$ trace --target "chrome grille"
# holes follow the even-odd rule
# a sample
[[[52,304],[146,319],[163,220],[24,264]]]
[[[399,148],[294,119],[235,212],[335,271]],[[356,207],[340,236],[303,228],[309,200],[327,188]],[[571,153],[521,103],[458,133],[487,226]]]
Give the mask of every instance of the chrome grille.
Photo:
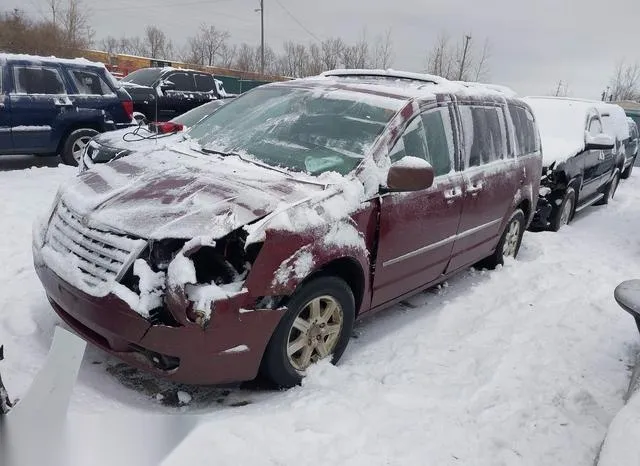
[[[96,286],[106,282],[119,280],[144,247],[145,241],[87,226],[82,223],[80,216],[73,212],[61,201],[50,221],[47,233],[46,242],[51,248],[61,254],[72,257],[74,263],[82,272],[84,281],[91,286]]]

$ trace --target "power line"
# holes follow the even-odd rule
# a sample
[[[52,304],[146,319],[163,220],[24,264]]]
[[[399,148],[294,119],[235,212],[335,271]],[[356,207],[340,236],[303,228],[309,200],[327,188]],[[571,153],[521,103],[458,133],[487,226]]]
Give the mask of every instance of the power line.
[[[279,0],[275,0],[275,1],[291,19],[292,19],[306,32],[313,38],[318,42],[322,42],[322,40],[320,39],[312,32],[287,9]]]

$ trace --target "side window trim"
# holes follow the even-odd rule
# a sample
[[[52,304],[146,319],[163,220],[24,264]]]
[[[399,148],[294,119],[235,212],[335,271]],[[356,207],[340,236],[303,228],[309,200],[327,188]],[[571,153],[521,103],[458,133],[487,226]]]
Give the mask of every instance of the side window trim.
[[[175,85],[176,83],[171,78],[175,75],[184,75],[191,79],[191,85],[192,89],[190,90],[183,90],[176,88],[175,90],[178,92],[196,92],[196,87],[195,78],[194,74],[189,72],[178,70],[176,70],[167,75],[163,80],[168,80],[174,82]]]

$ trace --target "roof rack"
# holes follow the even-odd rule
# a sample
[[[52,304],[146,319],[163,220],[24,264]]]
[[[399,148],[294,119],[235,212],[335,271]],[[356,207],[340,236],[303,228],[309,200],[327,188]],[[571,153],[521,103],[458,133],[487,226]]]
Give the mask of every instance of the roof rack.
[[[426,74],[397,71],[390,69],[386,70],[376,69],[337,69],[324,72],[320,76],[329,77],[381,77],[385,78],[410,80],[433,84],[441,84],[450,82],[444,78],[438,76]]]

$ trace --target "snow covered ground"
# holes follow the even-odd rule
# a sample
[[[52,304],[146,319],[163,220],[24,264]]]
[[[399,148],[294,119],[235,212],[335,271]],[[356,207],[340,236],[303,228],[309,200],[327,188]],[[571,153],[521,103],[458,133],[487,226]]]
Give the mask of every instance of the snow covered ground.
[[[359,324],[339,367],[322,364],[311,371],[303,386],[284,392],[269,392],[250,385],[239,388],[178,386],[140,374],[94,348],[88,348],[72,400],[72,414],[115,413],[206,413],[204,420],[164,464],[277,465],[324,463],[346,465],[578,465],[591,466],[611,420],[622,407],[630,375],[628,366],[639,350],[639,339],[632,319],[615,304],[612,291],[624,279],[640,278],[637,258],[640,251],[640,173],[634,173],[609,206],[588,208],[560,233],[526,233],[519,259],[494,272],[466,271],[439,289],[423,293]],[[0,343],[4,344],[6,360],[2,364],[3,378],[12,397],[24,393],[44,361],[57,320],[44,295],[31,263],[31,223],[36,215],[48,209],[57,186],[73,177],[76,170],[63,166],[0,171]],[[18,168],[34,159],[2,158],[0,168]]]

